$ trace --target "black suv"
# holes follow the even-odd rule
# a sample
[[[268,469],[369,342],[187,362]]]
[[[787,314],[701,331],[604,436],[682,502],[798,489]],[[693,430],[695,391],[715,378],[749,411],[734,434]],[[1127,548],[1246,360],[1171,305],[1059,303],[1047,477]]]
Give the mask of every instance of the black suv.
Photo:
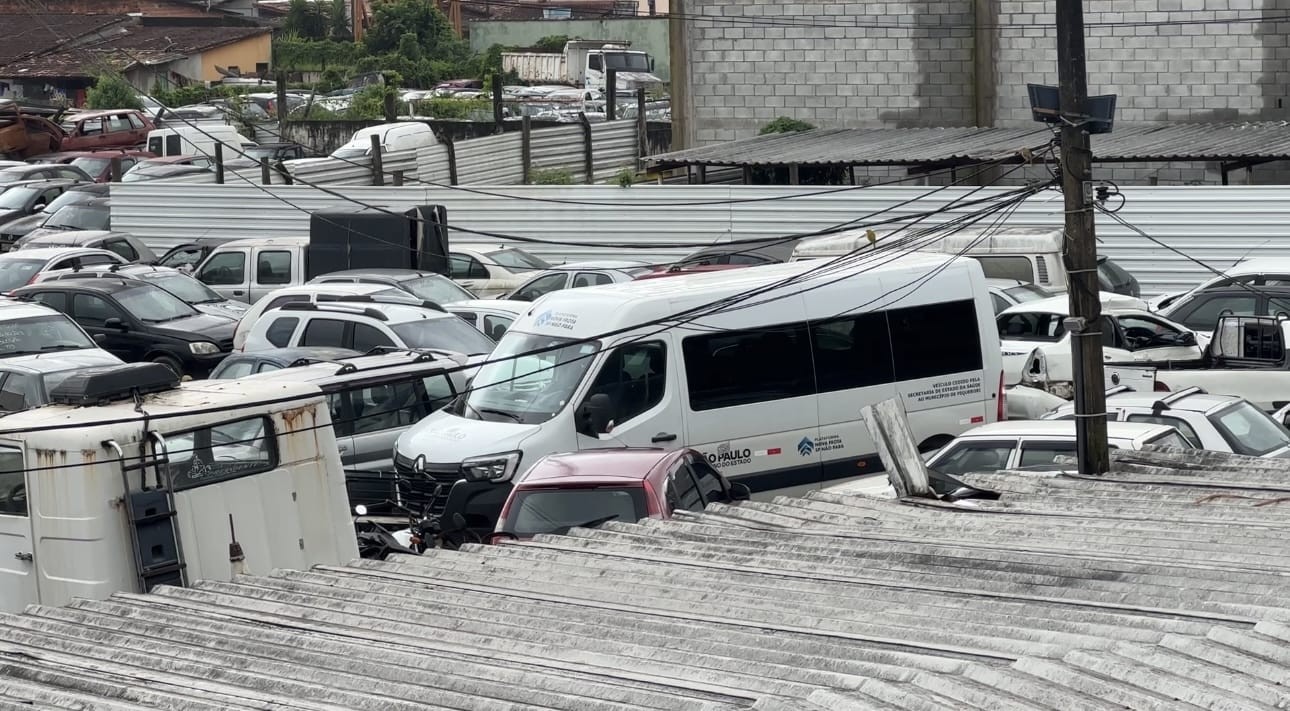
[[[15,291],[14,297],[41,303],[68,315],[88,332],[102,348],[128,362],[150,361],[165,364],[182,377],[203,378],[231,351],[236,323],[226,318],[203,314],[160,287],[138,280],[102,278],[91,280],[62,280],[38,283]]]
[[[1290,315],[1290,287],[1284,279],[1269,279],[1257,284],[1232,284],[1217,286],[1183,295],[1172,302],[1159,312],[1166,318],[1201,333],[1211,333],[1217,325],[1219,318],[1224,315],[1247,316],[1269,316]]]

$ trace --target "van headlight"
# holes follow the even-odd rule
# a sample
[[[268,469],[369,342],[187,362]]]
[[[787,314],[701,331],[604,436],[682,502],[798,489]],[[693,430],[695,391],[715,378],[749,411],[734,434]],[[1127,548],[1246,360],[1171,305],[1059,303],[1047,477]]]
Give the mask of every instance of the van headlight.
[[[220,352],[219,347],[214,343],[210,342],[194,342],[189,344],[190,352],[197,355],[216,354]]]
[[[502,482],[511,479],[516,472],[522,455],[520,451],[489,455],[467,459],[462,462],[461,470],[463,477],[469,480]]]

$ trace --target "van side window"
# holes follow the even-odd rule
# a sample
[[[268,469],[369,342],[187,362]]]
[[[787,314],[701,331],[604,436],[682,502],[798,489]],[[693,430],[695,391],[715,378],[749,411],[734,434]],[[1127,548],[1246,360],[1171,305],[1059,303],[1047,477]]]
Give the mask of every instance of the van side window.
[[[666,386],[666,348],[662,342],[653,341],[621,346],[609,355],[588,392],[588,396],[602,393],[608,395],[613,407],[611,419],[617,426],[644,412],[661,402]]]
[[[684,338],[683,349],[691,410],[699,411],[810,395],[815,393],[810,337],[805,322],[743,331],[728,331]]]
[[[981,265],[986,278],[1011,279],[1035,284],[1035,275],[1030,259],[1023,256],[981,256],[976,258]]]
[[[182,147],[182,138],[177,134],[173,134],[166,136],[166,150],[164,155],[168,156],[179,155],[183,154]]]
[[[823,393],[889,383],[894,380],[891,346],[888,333],[886,313],[869,313],[843,319],[815,322],[810,325],[818,392]]]
[[[896,380],[905,381],[982,369],[982,355],[974,300],[961,300],[907,308],[892,309],[887,312]]]
[[[245,253],[238,251],[231,251],[212,255],[202,266],[196,278],[209,285],[239,285],[245,283]]]
[[[0,447],[0,515],[23,516],[28,515],[28,500],[25,484],[25,470],[22,451],[18,448],[8,447]]]

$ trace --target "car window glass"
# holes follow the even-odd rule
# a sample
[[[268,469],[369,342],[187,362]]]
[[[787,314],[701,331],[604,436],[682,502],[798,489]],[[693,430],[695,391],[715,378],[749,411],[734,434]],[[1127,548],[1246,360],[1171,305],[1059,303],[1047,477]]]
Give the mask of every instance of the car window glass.
[[[1025,312],[1003,314],[997,319],[999,335],[1002,340],[1016,340],[1058,342],[1066,334],[1062,316],[1054,314]]]
[[[38,292],[30,296],[36,301],[64,313],[68,313],[68,295],[64,292]]]
[[[0,384],[0,411],[7,412],[17,412],[38,405],[39,396],[38,387],[34,377],[18,373],[8,373]]]
[[[975,257],[981,266],[986,278],[1009,279],[1026,282],[1035,282],[1033,266],[1029,258],[1021,256],[984,256],[982,257]]]
[[[321,318],[311,320],[306,324],[299,346],[320,346],[343,347],[346,322],[338,320]]]
[[[141,129],[145,127],[145,125],[141,118],[133,114],[127,115],[127,119],[133,129]]]
[[[471,325],[475,325],[477,322],[477,314],[469,312],[454,312],[457,316]]]
[[[1026,442],[1022,445],[1018,467],[1035,467],[1052,466],[1057,456],[1073,456],[1076,450],[1074,442]]]
[[[814,363],[819,393],[831,392],[894,382],[894,369],[889,338],[885,337],[888,329],[886,315],[880,312],[839,319],[810,323]]]
[[[582,272],[575,275],[570,285],[570,288],[579,288],[613,283],[613,279],[608,274],[597,272]]]
[[[123,115],[113,115],[107,118],[107,130],[110,132],[123,132],[132,130],[133,127],[127,117]]]
[[[994,312],[997,315],[1010,306],[1009,302],[1004,299],[997,294],[992,293],[991,296]]]
[[[1130,422],[1157,424],[1171,426],[1177,429],[1179,433],[1195,447],[1201,447],[1201,440],[1192,426],[1180,418],[1151,414],[1134,413],[1127,416],[1126,420]]]
[[[27,499],[25,485],[25,470],[22,451],[16,448],[6,447],[0,447],[0,515],[26,516],[28,512]]]
[[[483,332],[495,341],[500,339],[506,332],[513,321],[513,319],[496,315],[486,314],[483,319]]]
[[[1192,303],[1179,306],[1177,310],[1168,315],[1170,319],[1180,323],[1194,330],[1205,332],[1213,331],[1221,313],[1228,311],[1233,315],[1244,316],[1255,315],[1257,310],[1257,296],[1253,294],[1233,294],[1229,295],[1214,295],[1197,297]]]
[[[349,390],[350,404],[353,410],[353,434],[382,431],[402,427],[409,427],[427,414],[424,401],[420,398],[414,380],[400,382],[379,384]]]
[[[396,345],[392,340],[378,329],[368,325],[356,323],[354,324],[352,349],[361,353],[366,353],[378,347],[392,347]]]
[[[92,294],[75,294],[73,298],[73,318],[84,325],[89,326],[103,326],[108,318],[122,318],[123,314],[116,306],[104,299]]]
[[[291,280],[291,253],[286,251],[262,251],[257,254],[257,283],[265,285],[274,284],[288,284]]]
[[[1016,446],[1014,442],[1005,442],[966,441],[951,445],[941,454],[936,455],[928,465],[932,469],[947,474],[961,474],[973,472],[992,472],[1006,467],[1013,450]]]
[[[682,464],[670,475],[668,485],[668,497],[669,503],[674,510],[702,511],[705,506],[702,497],[690,471],[688,465]]]
[[[510,298],[519,301],[533,301],[548,293],[564,288],[567,277],[563,272],[539,277],[518,289]]]
[[[88,119],[80,123],[79,133],[83,136],[93,136],[100,135],[103,131],[103,124],[102,119]]]
[[[259,373],[270,372],[282,369],[283,366],[273,362],[263,362],[258,365],[256,372]]]
[[[161,260],[157,263],[161,266],[177,267],[194,265],[203,257],[203,250],[199,247],[180,249],[168,254]]]
[[[214,254],[203,264],[198,274],[198,279],[210,285],[239,285],[245,283],[245,266],[246,256],[244,252],[235,251]]]
[[[1144,442],[1147,445],[1180,449],[1191,449],[1198,448],[1187,441],[1176,432],[1167,432]]]
[[[273,320],[268,327],[265,334],[266,340],[276,347],[285,347],[289,345],[291,337],[300,321],[297,317],[280,317]]]
[[[1267,315],[1275,317],[1290,317],[1290,298],[1270,296],[1268,300]]]
[[[811,395],[815,392],[810,336],[807,324],[801,323],[738,331],[726,331],[686,337],[682,343],[691,409],[698,411]]]
[[[119,264],[121,260],[102,254],[90,254],[77,258],[82,266],[106,265],[111,264]]]
[[[247,361],[239,361],[221,369],[220,379],[233,379],[245,377],[251,374],[254,366],[253,362]]]
[[[102,248],[117,254],[129,261],[133,261],[137,260],[139,255],[132,245],[130,245],[128,241],[118,238],[108,240],[103,243]]]
[[[611,403],[610,420],[614,425],[619,425],[648,410],[662,401],[666,383],[666,351],[663,343],[655,341],[634,344],[618,347],[609,355],[588,392],[588,398],[601,393],[608,395]]]
[[[694,476],[701,495],[705,503],[712,503],[716,502],[729,503],[729,496],[724,486],[720,476],[712,466],[706,462],[695,460],[689,462],[688,466]]]
[[[454,398],[456,394],[449,378],[445,375],[431,375],[422,378],[423,387],[426,394],[427,404],[429,412],[435,411],[445,406]]]

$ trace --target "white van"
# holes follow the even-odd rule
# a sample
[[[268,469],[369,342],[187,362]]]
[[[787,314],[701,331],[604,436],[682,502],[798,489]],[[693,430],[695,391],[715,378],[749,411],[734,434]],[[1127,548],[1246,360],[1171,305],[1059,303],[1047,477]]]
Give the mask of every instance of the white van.
[[[213,123],[209,125],[160,128],[149,132],[147,140],[147,150],[158,157],[193,155],[211,157],[215,156],[215,145],[219,143],[225,146],[225,160],[230,161],[240,158],[243,150],[256,145],[253,141],[240,134],[231,126]]]
[[[398,122],[379,125],[362,129],[356,132],[349,142],[332,153],[330,157],[340,159],[356,159],[370,154],[372,143],[372,136],[379,136],[383,154],[393,151],[413,150],[436,145],[438,140],[430,126],[420,122]]]
[[[1067,291],[1068,280],[1063,258],[1063,232],[1059,229],[1024,227],[980,228],[959,230],[923,247],[923,251],[972,257],[980,262],[988,278],[1013,279],[1042,286],[1057,291]],[[870,248],[868,230],[860,229],[803,240],[794,251],[792,260],[835,258],[858,250]],[[1140,297],[1140,288],[1135,278],[1104,255],[1097,260],[1100,290]],[[903,230],[892,234],[890,238],[903,238],[908,233]]]
[[[934,450],[971,426],[1000,419],[1003,411],[1001,354],[989,293],[978,263],[915,253],[879,266],[868,260],[815,274],[820,264],[790,263],[558,291],[544,296],[514,322],[475,377],[470,393],[406,431],[395,444],[395,468],[403,473],[425,475],[447,484],[465,478],[466,517],[474,530],[491,530],[517,474],[547,454],[607,447],[693,447],[725,475],[757,492],[801,492],[883,469],[859,413],[862,405],[902,397],[914,432],[925,450]],[[766,290],[744,303],[684,325],[634,327],[753,290]]]

